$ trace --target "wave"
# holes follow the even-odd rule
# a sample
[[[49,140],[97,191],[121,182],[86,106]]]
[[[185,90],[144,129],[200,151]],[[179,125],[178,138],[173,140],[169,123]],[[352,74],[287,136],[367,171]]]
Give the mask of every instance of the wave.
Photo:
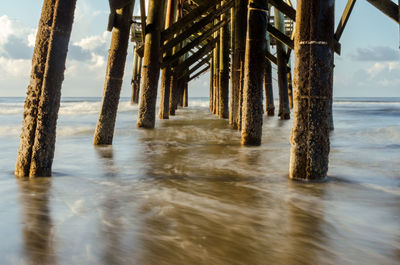
[[[95,102],[83,101],[81,102],[65,102],[61,103],[59,114],[62,115],[91,115],[98,114],[100,110],[101,106],[101,102]],[[135,105],[131,105],[130,102],[120,102],[118,106],[118,112],[125,112],[137,110],[137,106]]]
[[[364,130],[360,130],[356,132],[356,136],[360,139],[364,139],[370,143],[383,143],[387,144],[384,146],[389,147],[386,145],[394,144],[393,148],[394,146],[400,142],[400,127],[398,126],[387,126],[389,127],[377,128],[373,128]]]
[[[197,99],[193,100],[190,100],[189,98],[189,107],[208,107],[209,105],[209,101],[208,99],[204,100]]]
[[[393,195],[400,196],[400,188],[396,187],[390,187],[384,186],[368,183],[361,183],[361,185],[367,188],[386,193]]]
[[[15,115],[20,114],[22,115],[24,107],[24,103],[0,103],[0,115]]]
[[[19,135],[21,132],[21,125],[19,124],[18,126],[14,125],[15,126],[10,125],[6,125],[0,126],[0,137],[11,136],[19,136]]]
[[[100,112],[101,102],[97,101],[98,102],[82,101],[74,102],[62,102],[60,106],[59,115],[96,115]],[[22,115],[24,110],[24,103],[0,103],[0,115]],[[130,102],[120,102],[118,108],[118,112],[127,112],[137,110],[137,105],[131,105]]]
[[[88,126],[84,125],[86,126],[57,126],[57,137],[65,137],[77,135],[93,135],[95,128],[92,126]],[[18,137],[21,133],[21,125],[19,124],[17,125],[10,125],[0,126],[0,137],[8,137],[13,136]]]

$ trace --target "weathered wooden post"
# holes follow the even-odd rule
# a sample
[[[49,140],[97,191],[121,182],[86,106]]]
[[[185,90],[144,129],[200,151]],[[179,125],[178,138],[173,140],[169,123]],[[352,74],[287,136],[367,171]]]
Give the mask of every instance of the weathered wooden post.
[[[289,108],[292,109],[293,109],[293,88],[292,81],[291,64],[291,60],[289,57],[287,67],[287,72],[288,90]]]
[[[170,90],[169,114],[169,115],[174,116],[178,106],[179,96],[178,98],[179,92],[179,84],[180,80],[178,79],[180,73],[177,73],[176,68],[176,67],[172,69],[172,70]],[[177,2],[176,15],[176,19],[179,20],[183,15],[183,11],[182,0],[176,0]],[[182,43],[180,43],[173,48],[173,50],[172,54],[174,54],[182,48]],[[178,62],[182,62],[182,58],[180,58]]]
[[[142,64],[142,57],[140,57],[138,58],[137,73],[137,82],[136,80],[137,87],[136,85],[135,102],[138,103],[139,103],[140,88],[141,84],[141,80]]]
[[[182,80],[184,79],[180,80],[179,84],[178,93],[178,107],[183,107],[183,96],[184,84],[184,80]]]
[[[230,37],[231,37],[230,42],[230,67],[231,65],[230,72],[230,78],[231,88],[230,93],[229,114],[229,119],[228,117],[229,124],[234,130],[235,128],[234,123],[237,107],[237,89],[233,89],[234,78],[233,73],[233,63],[235,56],[235,34],[236,30],[235,28],[237,23],[236,20],[237,1],[235,0],[235,3],[232,8],[231,11],[230,32],[231,32]]]
[[[170,65],[162,69],[161,86],[161,93],[159,111],[159,119],[169,119],[169,105],[170,99],[171,75],[172,75]],[[165,29],[171,26],[171,24],[175,21],[177,10],[177,0],[168,0],[166,14]],[[169,52],[164,55],[167,56],[171,56],[171,52]]]
[[[134,47],[133,50],[133,70],[131,82],[132,90],[131,100],[131,104],[137,103],[137,101],[135,101],[136,97],[137,89],[137,79],[138,71],[137,73],[138,67],[138,57],[139,57],[136,51],[136,47]]]
[[[169,111],[169,115],[174,116],[177,109],[178,104],[179,84],[178,73],[175,72],[177,71],[173,71],[173,73],[171,77],[170,94]]]
[[[244,81],[243,100],[242,135],[241,142],[244,145],[261,145],[263,114],[263,82],[265,63],[266,36],[268,19],[268,0],[250,0],[248,10],[248,18],[247,35],[245,61]]]
[[[215,57],[211,56],[210,61],[210,90],[209,105],[209,109],[211,113],[213,113],[214,99],[214,74],[213,76],[214,68],[214,58]]]
[[[301,180],[316,180],[325,178],[327,174],[330,147],[329,136],[329,110],[332,97],[332,92],[334,29],[334,0],[298,0],[297,5],[295,42],[295,53],[296,59],[294,73],[294,118],[291,139],[290,178]]]
[[[264,75],[264,86],[265,92],[266,112],[267,116],[274,116],[275,110],[274,100],[273,93],[272,71],[272,66],[270,61],[266,60],[265,70]],[[266,36],[266,53],[271,51],[270,50],[270,37],[268,33]]]
[[[278,115],[282,120],[290,119],[290,113],[288,93],[287,67],[286,53],[286,49],[284,45],[278,41],[276,41],[277,60],[278,74],[279,98],[279,111]],[[281,32],[285,32],[285,26],[284,17],[282,13],[276,8],[274,10],[275,23],[275,27],[281,31]]]
[[[217,43],[217,44],[213,50],[214,64],[214,73],[213,71],[214,79],[214,100],[213,113],[217,115],[218,115],[219,107],[218,109],[219,103],[219,96],[220,92],[219,83],[219,71],[220,67],[219,52],[219,43]],[[220,34],[216,31],[214,34],[214,38],[218,38],[218,34]]]
[[[131,23],[134,4],[135,0],[125,0],[116,11],[116,15],[114,20],[112,38],[109,51],[107,67],[103,94],[102,105],[97,123],[93,141],[94,145],[103,145],[112,144],[113,136],[118,106],[123,78],[129,40],[130,27]]]
[[[230,42],[229,25],[227,24],[220,29],[219,62],[220,60],[219,67],[220,65],[219,74],[219,87],[220,91],[219,100],[219,117],[225,119],[229,118],[229,70],[230,72],[229,66]],[[230,15],[225,13],[221,15],[221,21],[224,21]],[[222,0],[221,5],[226,4],[226,0]]]
[[[64,77],[65,65],[72,26],[73,22],[76,0],[67,1],[59,0],[44,0],[36,40],[32,63],[31,77],[25,102],[21,135],[16,164],[15,175],[21,177],[51,176],[51,169],[54,155],[56,135],[56,126],[61,94],[61,88]]]
[[[240,129],[241,117],[241,113],[243,85],[243,80],[241,79],[243,70],[246,42],[247,18],[247,8],[248,0],[235,0],[235,5],[234,10],[235,14],[235,18],[233,22],[234,38],[233,36],[234,43],[232,59],[231,80],[231,84],[232,94],[230,108],[230,115],[232,115],[230,119],[230,123],[232,127],[236,129]]]
[[[142,78],[143,80],[140,93],[141,98],[139,108],[137,126],[144,128],[154,128],[155,124],[156,103],[157,95],[157,91],[160,72],[160,51],[161,27],[164,8],[164,0],[149,0],[149,6],[146,25],[146,31],[143,62],[142,73]]]
[[[184,85],[183,101],[183,107],[188,107],[188,84],[187,80],[185,80]]]

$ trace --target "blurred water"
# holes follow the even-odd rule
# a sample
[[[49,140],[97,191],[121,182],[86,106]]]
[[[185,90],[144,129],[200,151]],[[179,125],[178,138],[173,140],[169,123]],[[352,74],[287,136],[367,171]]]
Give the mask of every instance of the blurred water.
[[[0,243],[0,264],[214,264],[400,264],[400,99],[337,99],[334,105],[335,130],[332,134],[329,182],[307,184],[288,181],[290,121],[281,121],[275,118],[264,118],[263,143],[260,147],[240,147],[240,133],[228,128],[227,122],[208,113],[208,98],[190,99],[190,108],[177,111],[177,116],[165,121],[158,121],[155,130],[136,129],[137,107],[129,104],[128,99],[123,99],[120,105],[113,146],[93,147],[92,139],[101,99],[93,98],[65,98],[61,104],[53,177],[26,181],[15,179],[12,174],[18,146],[23,106],[23,98],[0,98],[0,141],[2,148],[0,163],[0,232],[3,239]]]

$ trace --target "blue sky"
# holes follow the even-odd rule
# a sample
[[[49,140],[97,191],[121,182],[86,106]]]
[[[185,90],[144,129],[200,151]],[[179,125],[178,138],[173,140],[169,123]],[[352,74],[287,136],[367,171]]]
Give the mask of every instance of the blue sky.
[[[342,46],[342,56],[335,56],[334,97],[356,96],[360,97],[377,96],[393,96],[400,97],[400,72],[399,29],[398,25],[365,1],[357,1],[355,8],[341,40]],[[101,96],[102,94],[107,58],[107,52],[111,37],[111,33],[105,31],[107,22],[109,9],[107,0],[78,0],[68,57],[65,78],[62,91],[63,96]],[[4,1],[0,7],[0,96],[25,96],[26,90],[29,80],[32,52],[35,39],[35,34],[41,10],[42,0],[15,0],[13,1]],[[208,96],[208,88],[209,82],[206,75],[190,83],[190,96]],[[122,90],[122,96],[129,96],[132,61],[132,43],[128,55],[124,82]],[[336,0],[336,22],[340,18],[347,0]],[[135,14],[140,11],[135,7]]]

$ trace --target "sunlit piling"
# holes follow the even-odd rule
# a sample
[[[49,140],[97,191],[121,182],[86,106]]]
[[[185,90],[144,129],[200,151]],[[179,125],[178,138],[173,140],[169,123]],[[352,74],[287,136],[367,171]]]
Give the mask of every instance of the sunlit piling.
[[[133,0],[128,0],[124,2],[121,1],[121,5],[116,9],[113,23],[112,34],[112,38],[109,51],[105,81],[102,100],[101,108],[94,136],[93,143],[96,145],[103,145],[112,144],[119,100],[122,84],[129,40],[129,35],[132,18],[132,14],[135,1]]]
[[[159,119],[169,119],[169,107],[170,97],[171,79],[172,71],[170,65],[162,69],[161,78],[161,84],[159,114]],[[168,0],[166,14],[165,29],[169,28],[176,19],[177,10],[178,6],[177,4],[177,0]],[[170,56],[173,54],[169,51],[163,55],[166,56]]]
[[[154,128],[155,124],[156,107],[157,91],[160,72],[160,58],[161,30],[163,13],[164,0],[149,0],[149,7],[146,24],[146,29],[142,75],[142,82],[140,94],[140,100],[137,125],[138,127],[147,128]]]
[[[265,33],[267,29],[268,17],[268,0],[250,0],[248,8],[248,19],[246,47],[245,59],[244,76],[243,103],[242,128],[242,134],[241,143],[244,145],[261,145],[263,117],[263,84],[265,64],[265,50],[267,41],[266,40]]]
[[[329,114],[332,95],[334,39],[334,0],[323,0],[313,1],[299,0],[297,4],[295,43],[295,53],[296,59],[294,73],[294,118],[291,139],[290,178],[294,179],[309,180],[321,179],[327,176],[330,145],[329,136]]]
[[[50,176],[55,148],[57,116],[60,105],[61,88],[64,77],[65,65],[72,26],[73,22],[76,0],[67,1],[59,0],[45,0],[43,4],[41,16],[39,23],[35,46],[33,55],[31,77],[25,102],[21,136],[16,165],[15,175],[19,177],[27,177]]]
[[[219,92],[220,90],[219,97],[219,103],[218,107],[219,109],[218,114],[220,118],[228,119],[229,115],[229,70],[230,72],[229,66],[230,56],[229,58],[230,53],[229,48],[230,50],[230,38],[229,25],[225,23],[225,26],[221,27],[220,31],[219,52]],[[227,20],[229,13],[221,14],[221,21]],[[223,1],[222,0],[222,4],[226,4],[227,0]]]

